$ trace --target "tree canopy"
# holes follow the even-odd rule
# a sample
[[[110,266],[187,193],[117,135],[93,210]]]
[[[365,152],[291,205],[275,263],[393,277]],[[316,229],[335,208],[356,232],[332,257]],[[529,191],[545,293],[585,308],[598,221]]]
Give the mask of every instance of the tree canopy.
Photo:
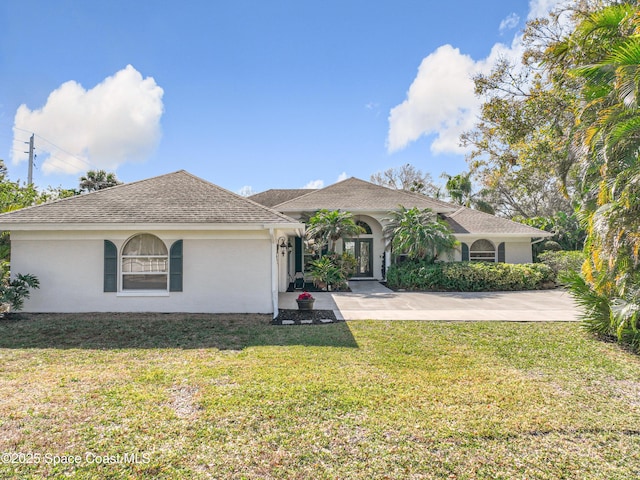
[[[410,164],[405,164],[397,168],[390,168],[381,172],[376,172],[370,176],[370,182],[390,188],[418,193],[422,193],[430,196],[439,197],[439,187],[433,183],[433,179],[429,173],[423,173],[421,170]]]
[[[388,217],[383,220],[384,225],[384,234],[387,240],[391,245],[394,252],[408,255],[413,260],[424,260],[431,264],[436,261],[441,253],[445,253],[450,256],[458,243],[447,224],[438,218],[437,214],[430,209],[421,210],[416,207],[409,209],[401,205],[398,210],[389,212]]]
[[[335,251],[335,244],[338,240],[356,237],[364,232],[364,229],[356,223],[351,213],[346,211],[322,209],[315,213],[309,220],[307,232],[307,237],[314,240],[321,245],[327,245],[330,251]]]
[[[103,189],[122,184],[122,182],[117,179],[115,173],[107,172],[104,170],[89,170],[85,175],[80,177],[79,188],[82,191],[89,192]]]
[[[530,21],[524,33],[526,49],[521,67],[503,61],[489,74],[476,77],[476,92],[485,99],[480,120],[474,129],[464,134],[461,140],[473,149],[468,159],[472,176],[480,183],[497,210],[506,215],[521,215],[528,223],[551,220],[565,228],[571,224],[574,210],[586,229],[585,249],[588,257],[582,269],[583,276],[570,280],[577,298],[584,305],[591,329],[629,341],[640,349],[640,170],[640,9],[637,1],[575,0],[546,18]],[[580,236],[564,236],[565,242],[574,243]]]

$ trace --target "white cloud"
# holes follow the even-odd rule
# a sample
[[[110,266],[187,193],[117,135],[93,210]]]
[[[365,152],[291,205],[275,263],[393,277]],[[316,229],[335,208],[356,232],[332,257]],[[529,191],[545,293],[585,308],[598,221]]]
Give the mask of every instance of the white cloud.
[[[240,195],[246,197],[253,195],[255,193],[253,190],[252,186],[246,185],[242,187],[236,192]]]
[[[324,181],[319,179],[317,180],[313,180],[309,181],[304,187],[301,188],[308,189],[319,189],[324,187]]]
[[[315,179],[317,180],[312,180],[302,187],[304,189],[319,189],[324,188],[325,184],[324,185],[324,180],[320,179]],[[343,172],[339,174],[336,180],[336,183],[344,180],[348,178],[348,174],[344,171]]]
[[[494,45],[486,58],[479,60],[475,60],[451,45],[443,45],[423,59],[419,67],[418,72],[408,91],[404,101],[390,110],[387,148],[390,153],[403,149],[413,142],[424,136],[435,135],[430,147],[433,153],[451,153],[462,154],[466,151],[459,145],[459,137],[461,133],[472,128],[478,117],[481,103],[474,93],[473,76],[482,73],[488,73],[500,58],[511,59],[514,64],[518,64],[522,54],[521,33],[516,33],[510,45],[498,43]],[[528,19],[543,16],[565,0],[530,0]]]
[[[163,111],[163,89],[157,85],[152,77],[144,78],[133,66],[129,65],[106,79],[92,89],[86,90],[75,81],[68,81],[52,92],[43,108],[31,110],[24,104],[17,109],[14,122],[14,137],[24,137],[24,131],[36,132],[36,149],[40,156],[47,157],[41,167],[45,173],[58,172],[73,174],[96,168],[114,170],[123,163],[141,161],[147,158],[157,146],[161,135],[160,121]],[[27,160],[28,154],[15,153],[12,159],[15,164]]]
[[[432,147],[435,151],[458,151],[457,140],[459,133],[469,126],[469,117],[473,117],[478,108],[478,101],[475,96],[472,77],[479,69],[477,64],[471,57],[461,54],[459,50],[449,45],[443,45],[422,61],[415,79],[410,87],[405,101],[391,110],[389,117],[390,126],[387,144],[390,152],[398,151],[424,135],[435,133],[437,137]]]
[[[557,7],[565,3],[569,3],[571,0],[529,0],[529,11],[526,19],[530,20],[545,16]]]
[[[510,30],[516,27],[520,21],[520,17],[515,13],[511,13],[511,14],[501,21],[499,28],[500,33],[507,31],[505,30]]]

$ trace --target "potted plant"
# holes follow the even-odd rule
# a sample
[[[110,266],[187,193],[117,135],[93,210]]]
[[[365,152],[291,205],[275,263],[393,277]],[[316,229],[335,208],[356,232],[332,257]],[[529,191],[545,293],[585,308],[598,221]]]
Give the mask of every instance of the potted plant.
[[[328,291],[330,290],[332,285],[344,283],[345,279],[340,269],[332,260],[331,256],[324,256],[317,260],[311,262],[310,272],[315,285],[320,288],[324,288]]]
[[[308,292],[304,292],[299,295],[297,299],[298,309],[301,310],[313,310],[313,306],[316,299]]]

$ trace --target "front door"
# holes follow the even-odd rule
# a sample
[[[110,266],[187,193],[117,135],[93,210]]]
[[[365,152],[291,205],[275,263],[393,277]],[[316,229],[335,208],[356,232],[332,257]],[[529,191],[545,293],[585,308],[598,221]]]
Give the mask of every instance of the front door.
[[[364,239],[355,239],[345,240],[345,246],[344,251],[352,255],[356,258],[357,264],[356,271],[354,275],[356,277],[373,277],[373,239],[369,238]]]

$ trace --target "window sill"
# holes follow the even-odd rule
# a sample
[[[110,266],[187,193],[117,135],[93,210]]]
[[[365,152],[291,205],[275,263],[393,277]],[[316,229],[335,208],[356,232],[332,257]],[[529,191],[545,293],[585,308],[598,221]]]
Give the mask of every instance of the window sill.
[[[124,292],[117,292],[117,297],[169,297],[170,293],[167,291],[128,291]]]

